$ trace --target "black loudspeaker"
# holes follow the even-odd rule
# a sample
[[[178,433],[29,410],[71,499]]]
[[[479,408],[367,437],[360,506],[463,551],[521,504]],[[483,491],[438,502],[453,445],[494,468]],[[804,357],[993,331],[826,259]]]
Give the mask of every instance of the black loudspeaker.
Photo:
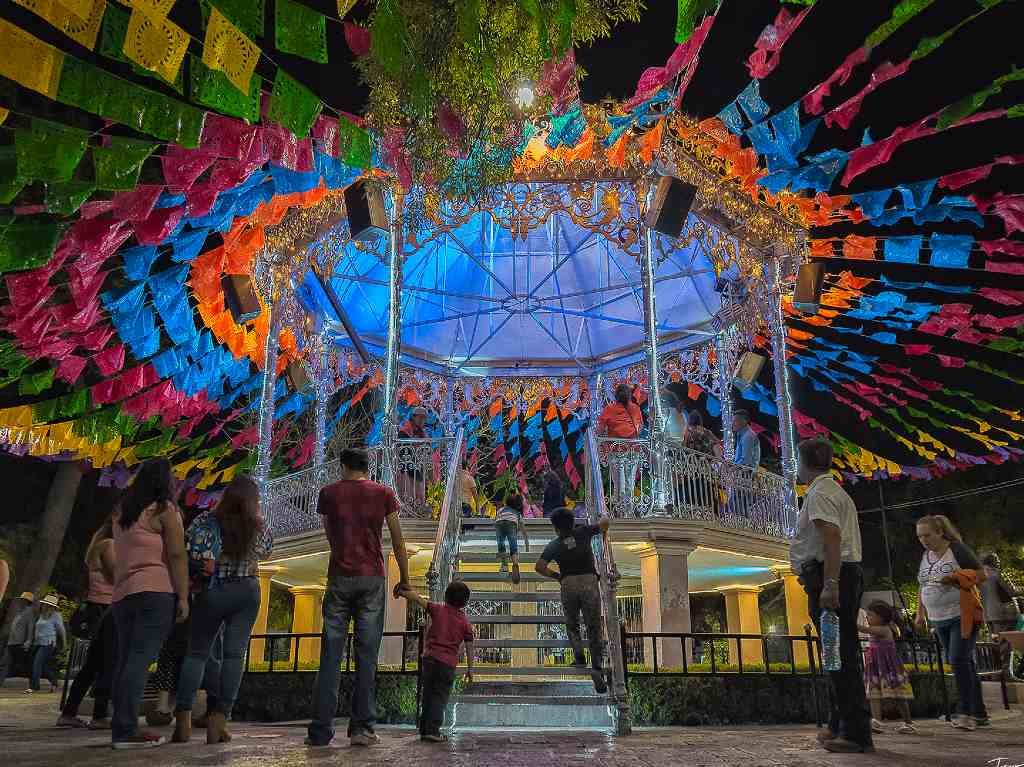
[[[824,264],[818,263],[805,263],[799,267],[797,279],[793,297],[793,307],[799,311],[808,314],[816,314],[819,308],[824,281]]]
[[[382,191],[379,185],[369,183],[364,179],[360,179],[346,188],[343,193],[346,211],[352,239],[361,241],[374,240],[388,233],[388,223]]]
[[[261,314],[262,308],[255,292],[251,278],[246,275],[224,275],[221,280],[221,285],[225,300],[226,307],[230,312],[234,321],[238,324],[244,324],[250,322]]]
[[[766,361],[765,357],[759,354],[748,351],[743,354],[735,370],[733,382],[736,387],[742,391],[747,390],[758,377]]]
[[[311,382],[306,372],[305,366],[301,362],[293,361],[286,366],[285,373],[288,382],[293,391],[298,392],[303,391],[309,387]]]
[[[653,199],[645,217],[645,224],[655,231],[673,238],[680,236],[697,191],[696,187],[671,176],[662,176],[657,185]]]

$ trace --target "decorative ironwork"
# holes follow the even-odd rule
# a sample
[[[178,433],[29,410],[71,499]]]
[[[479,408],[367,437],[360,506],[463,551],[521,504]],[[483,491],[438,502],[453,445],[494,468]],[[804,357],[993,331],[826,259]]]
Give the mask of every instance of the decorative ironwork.
[[[454,378],[454,399],[456,407],[472,413],[487,407],[497,398],[502,398],[506,403],[522,410],[544,399],[551,399],[556,406],[574,412],[588,409],[592,393],[583,378],[574,376],[557,377],[516,377]]]
[[[465,443],[465,430],[460,427],[454,437],[446,468],[444,495],[441,504],[432,560],[426,576],[432,599],[436,602],[443,602],[444,593],[453,578],[455,564],[458,560],[461,543],[461,504],[458,491],[458,480]]]

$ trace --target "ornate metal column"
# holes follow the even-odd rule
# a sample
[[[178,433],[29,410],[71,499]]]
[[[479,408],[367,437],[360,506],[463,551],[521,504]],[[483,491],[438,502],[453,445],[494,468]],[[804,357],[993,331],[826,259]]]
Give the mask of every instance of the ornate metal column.
[[[268,329],[264,350],[264,367],[262,376],[258,425],[258,433],[257,460],[254,471],[254,478],[260,488],[261,500],[266,516],[266,491],[271,467],[272,453],[271,448],[275,407],[274,394],[276,379],[276,365],[279,349],[279,338],[281,326],[281,294],[280,277],[274,263],[275,259],[269,254],[264,254],[266,276],[269,281],[264,291],[269,316]]]
[[[733,413],[732,386],[732,377],[736,362],[735,347],[735,335],[737,331],[730,327],[725,327],[715,334],[715,342],[717,377],[719,386],[723,442],[723,457],[731,463],[735,453],[735,447],[732,423]]]
[[[447,376],[445,380],[446,389],[443,406],[444,410],[443,415],[443,423],[446,436],[450,437],[454,436],[457,426],[457,421],[455,409],[455,394],[456,378],[452,376]]]
[[[768,265],[768,282],[761,296],[762,314],[770,331],[781,449],[782,474],[785,480],[785,499],[788,522],[791,528],[795,525],[797,508],[796,489],[796,461],[795,438],[792,416],[792,405],[786,356],[786,329],[782,308],[781,269],[777,258]]]
[[[659,390],[660,364],[658,351],[655,279],[654,232],[644,224],[641,216],[641,258],[640,267],[643,305],[646,358],[649,384],[649,433],[648,437],[652,487],[653,513],[659,515],[665,511],[667,478],[664,452],[664,414]],[[644,209],[649,205],[650,186],[642,180],[643,192],[639,186],[635,192],[644,196]]]
[[[392,189],[392,206],[389,239],[388,279],[389,299],[382,409],[381,475],[383,482],[397,491],[395,464],[395,453],[398,436],[398,426],[396,414],[401,340],[401,316],[403,253],[403,215],[404,193],[396,182]]]
[[[316,337],[317,347],[314,351],[317,364],[314,370],[314,375],[316,398],[314,415],[315,423],[314,465],[319,467],[324,464],[326,457],[326,425],[328,401],[333,393],[333,373],[329,365],[329,350],[325,327]]]

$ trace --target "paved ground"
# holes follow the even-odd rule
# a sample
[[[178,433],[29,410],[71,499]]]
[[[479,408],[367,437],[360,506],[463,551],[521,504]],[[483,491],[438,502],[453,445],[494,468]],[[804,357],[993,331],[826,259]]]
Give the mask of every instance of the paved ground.
[[[530,731],[461,733],[444,745],[420,744],[411,728],[381,727],[382,744],[369,749],[349,749],[345,738],[329,749],[311,749],[303,746],[304,724],[258,725],[235,722],[233,743],[208,747],[200,737],[187,746],[168,745],[144,752],[114,752],[109,749],[109,736],[86,731],[57,730],[52,726],[59,694],[27,695],[4,689],[0,693],[0,764],[21,767],[96,767],[114,765],[129,767],[169,767],[173,765],[230,765],[241,767],[312,765],[400,765],[404,767],[438,767],[442,765],[505,767],[619,766],[634,767],[806,767],[858,765],[864,767],[1024,767],[1024,711],[998,712],[991,729],[965,733],[935,721],[920,723],[921,734],[914,736],[881,735],[876,739],[876,755],[831,755],[815,747],[813,726],[642,729],[629,738],[614,739],[602,734]]]

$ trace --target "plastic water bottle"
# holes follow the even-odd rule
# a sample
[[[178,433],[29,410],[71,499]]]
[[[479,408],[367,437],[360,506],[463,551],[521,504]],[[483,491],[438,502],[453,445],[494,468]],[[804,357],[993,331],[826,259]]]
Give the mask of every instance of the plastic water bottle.
[[[839,618],[835,611],[823,609],[820,616],[820,625],[823,665],[825,671],[831,672],[840,670],[842,665],[840,651]]]

